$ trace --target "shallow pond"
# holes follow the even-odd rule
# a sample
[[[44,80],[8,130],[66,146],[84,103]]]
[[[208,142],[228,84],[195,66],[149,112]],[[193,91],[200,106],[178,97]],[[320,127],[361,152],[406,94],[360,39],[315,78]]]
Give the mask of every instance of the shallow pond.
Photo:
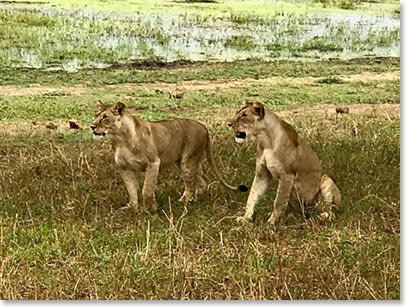
[[[102,68],[114,63],[127,63],[139,60],[151,60],[170,62],[178,60],[199,61],[229,61],[252,58],[269,60],[276,59],[293,59],[347,58],[371,56],[400,56],[400,20],[395,16],[376,16],[361,14],[341,14],[337,13],[297,15],[283,14],[271,14],[268,18],[246,15],[232,15],[228,18],[204,18],[197,16],[182,15],[176,16],[139,13],[109,13],[89,9],[81,10],[66,10],[53,7],[41,7],[32,9],[3,6],[0,10],[5,17],[19,12],[29,19],[33,15],[45,16],[53,21],[51,26],[24,27],[27,37],[32,37],[32,41],[19,46],[11,44],[0,53],[1,61],[7,66],[12,66],[57,69],[72,71],[84,68]]]

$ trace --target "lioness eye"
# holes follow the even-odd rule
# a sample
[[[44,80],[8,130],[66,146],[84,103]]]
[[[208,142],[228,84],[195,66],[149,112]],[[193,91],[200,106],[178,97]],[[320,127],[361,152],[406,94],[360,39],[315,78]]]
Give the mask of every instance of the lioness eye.
[[[248,116],[244,113],[240,114],[239,118],[242,118]]]

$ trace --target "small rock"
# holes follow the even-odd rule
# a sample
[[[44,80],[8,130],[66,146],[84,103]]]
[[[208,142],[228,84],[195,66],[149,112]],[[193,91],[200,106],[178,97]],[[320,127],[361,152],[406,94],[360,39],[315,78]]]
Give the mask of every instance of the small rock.
[[[183,98],[184,93],[179,91],[174,91],[176,92],[170,92],[169,94],[169,98],[173,99],[171,98],[179,99]]]
[[[345,114],[349,113],[349,108],[347,107],[336,107],[336,113],[341,114]]]
[[[45,127],[49,129],[53,129],[53,130],[57,129],[58,126],[54,123],[52,122],[50,122],[46,124]]]
[[[78,123],[79,122],[73,119],[72,119],[70,120],[69,121],[69,125],[71,129],[79,129],[80,127]]]

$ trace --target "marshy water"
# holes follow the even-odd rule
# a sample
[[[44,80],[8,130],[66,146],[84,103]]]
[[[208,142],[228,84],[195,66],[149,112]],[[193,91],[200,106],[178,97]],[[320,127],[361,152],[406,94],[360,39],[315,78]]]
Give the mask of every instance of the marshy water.
[[[229,18],[204,17],[184,14],[176,16],[139,13],[110,13],[90,9],[76,10],[67,10],[48,6],[39,6],[35,8],[3,4],[0,8],[0,31],[16,31],[21,35],[17,43],[5,43],[0,54],[0,61],[6,66],[54,69],[73,71],[85,68],[103,68],[115,63],[127,64],[139,60],[151,60],[163,62],[171,62],[179,60],[194,61],[229,61],[253,58],[268,60],[277,59],[294,59],[347,58],[371,56],[400,56],[400,21],[398,17],[389,15],[377,16],[353,13],[305,14],[271,14],[267,17],[231,14]]]

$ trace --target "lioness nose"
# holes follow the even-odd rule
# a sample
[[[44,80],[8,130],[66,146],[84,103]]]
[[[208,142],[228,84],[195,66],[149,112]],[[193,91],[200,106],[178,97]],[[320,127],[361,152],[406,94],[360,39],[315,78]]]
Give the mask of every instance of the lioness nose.
[[[230,128],[231,126],[232,128],[233,124],[232,122],[228,122],[227,124]]]
[[[90,125],[90,127],[93,131],[96,127],[95,125]]]

